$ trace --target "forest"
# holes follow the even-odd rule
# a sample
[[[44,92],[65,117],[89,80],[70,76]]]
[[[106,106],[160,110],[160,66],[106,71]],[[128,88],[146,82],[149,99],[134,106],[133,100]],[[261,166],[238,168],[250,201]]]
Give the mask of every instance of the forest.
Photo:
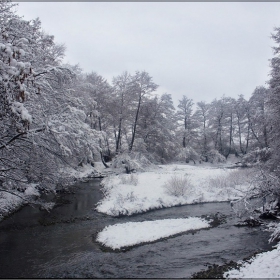
[[[93,170],[102,164],[104,170],[118,169],[118,176],[108,176],[101,183],[104,198],[97,203],[96,211],[113,217],[128,216],[163,208],[209,202],[227,202],[234,209],[232,201],[242,194],[240,201],[247,207],[248,200],[256,198],[262,200],[264,213],[266,201],[275,218],[279,220],[280,174],[280,27],[274,28],[271,38],[275,45],[274,54],[270,61],[270,72],[266,85],[257,85],[248,99],[236,92],[237,98],[223,95],[209,102],[202,101],[195,103],[188,95],[188,91],[178,100],[172,100],[172,93],[158,93],[158,84],[153,80],[152,73],[137,69],[132,73],[125,71],[108,81],[95,69],[87,74],[79,65],[64,64],[66,45],[55,43],[55,37],[44,32],[39,18],[28,21],[17,15],[14,9],[16,5],[9,1],[0,1],[0,8],[0,162],[0,222],[24,205],[33,205],[40,209],[50,211],[55,203],[43,200],[45,194],[58,194],[81,179],[75,172],[89,167]],[[152,234],[156,223],[158,237],[150,236],[129,243],[114,241],[118,230],[124,237],[130,230],[135,237],[143,229],[140,224],[137,231],[128,224],[120,225],[109,225],[110,218],[102,218],[109,226],[95,233],[96,241],[103,244],[112,240],[111,248],[118,250],[147,242],[152,242],[191,230],[198,230],[213,227],[213,221],[201,216],[182,219],[146,221],[146,226]],[[236,172],[216,166],[234,157]],[[142,165],[152,165],[158,168],[148,173],[143,172]],[[271,238],[275,242],[280,236],[280,228],[278,224]],[[187,185],[188,189],[175,190],[176,183]],[[169,235],[161,235],[163,230],[169,230]],[[179,227],[178,231],[173,232],[172,227]],[[208,168],[194,169],[204,165]],[[136,193],[138,184],[142,189]],[[91,219],[87,215],[82,221]],[[248,170],[255,170],[249,176]],[[178,209],[176,216],[182,215]]]
[[[11,2],[2,1],[0,13],[1,21],[0,65],[1,101],[0,172],[1,192],[7,192],[24,191],[31,183],[43,192],[54,191],[57,187],[69,184],[73,179],[63,173],[63,167],[76,167],[102,160],[105,166],[107,162],[123,154],[134,155],[139,152],[150,161],[156,163],[165,163],[177,160],[194,163],[224,161],[231,153],[239,157],[241,165],[257,165],[261,168],[264,187],[260,190],[279,195],[279,121],[280,116],[279,77],[279,45],[274,48],[275,57],[271,59],[270,79],[267,86],[257,86],[248,101],[241,95],[237,98],[223,96],[208,103],[202,101],[195,104],[185,94],[179,101],[179,105],[175,108],[171,93],[155,94],[157,86],[150,74],[144,71],[124,72],[113,78],[111,84],[96,72],[86,73],[76,65],[66,65],[62,63],[66,46],[54,43],[54,36],[45,33],[42,29],[40,19],[26,21],[16,15]],[[278,44],[280,43],[280,29],[276,28],[271,38]]]

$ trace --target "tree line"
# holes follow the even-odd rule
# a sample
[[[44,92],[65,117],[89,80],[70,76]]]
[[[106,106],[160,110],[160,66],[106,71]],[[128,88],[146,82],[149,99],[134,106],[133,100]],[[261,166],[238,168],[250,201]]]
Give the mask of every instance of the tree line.
[[[155,94],[158,86],[147,71],[125,72],[113,78],[111,84],[96,72],[84,73],[78,65],[66,65],[62,63],[66,46],[54,43],[54,36],[43,32],[39,18],[28,22],[14,13],[14,4],[9,1],[0,1],[0,100],[0,190],[5,191],[25,189],[28,184],[37,184],[41,190],[53,191],[60,185],[70,183],[75,179],[63,173],[64,167],[75,167],[102,160],[106,167],[109,160],[123,153],[140,152],[152,162],[162,163],[178,160],[196,163],[222,161],[232,154],[241,157],[243,161],[262,165],[266,174],[270,174],[276,182],[280,176],[280,171],[278,166],[280,138],[279,124],[280,120],[280,61],[279,57],[280,29],[276,28],[272,37],[278,46],[274,48],[275,55],[271,60],[271,77],[267,86],[257,86],[248,101],[241,95],[236,98],[223,96],[208,103],[203,101],[196,103],[185,95],[179,101],[179,105],[175,109],[171,93]],[[279,186],[274,188],[278,192]]]

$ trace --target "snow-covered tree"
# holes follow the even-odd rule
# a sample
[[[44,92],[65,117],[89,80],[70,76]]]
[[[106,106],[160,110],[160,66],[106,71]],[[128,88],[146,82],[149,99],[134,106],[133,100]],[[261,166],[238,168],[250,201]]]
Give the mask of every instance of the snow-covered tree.
[[[179,102],[177,113],[178,120],[181,124],[182,144],[183,148],[188,147],[193,138],[194,132],[193,122],[192,119],[193,101],[184,95],[182,99]]]
[[[193,116],[194,119],[197,124],[198,141],[198,149],[202,159],[208,162],[208,157],[207,155],[210,150],[211,141],[209,131],[210,133],[209,126],[209,121],[210,117],[209,114],[210,104],[206,104],[208,103],[202,101],[197,103],[197,108]]]
[[[125,140],[123,139],[126,129],[127,122],[129,118],[130,112],[130,108],[133,96],[131,94],[130,89],[132,77],[127,71],[118,76],[113,78],[113,90],[112,102],[115,104],[112,104],[113,114],[112,122],[114,129],[115,144],[115,148],[116,154],[122,151],[122,144]]]
[[[176,152],[178,146],[176,142],[175,134],[176,126],[175,109],[173,103],[172,98],[170,94],[165,93],[160,96],[158,96],[149,99],[144,102],[140,112],[138,132],[138,137],[141,137],[146,145],[147,152],[151,154],[159,162],[164,162],[173,159]]]
[[[141,71],[136,71],[135,75],[133,75],[131,85],[130,83],[131,93],[136,97],[135,102],[136,107],[135,110],[135,115],[134,120],[132,126],[131,140],[129,146],[129,151],[132,151],[136,135],[139,117],[140,109],[143,102],[144,97],[148,96],[156,90],[158,86],[152,81],[152,77],[146,72],[145,71],[139,72]]]
[[[0,40],[0,88],[1,108],[0,125],[1,129],[0,136],[0,173],[1,187],[10,190],[31,183],[37,183],[40,189],[53,190],[57,184],[69,181],[66,177],[61,176],[60,168],[71,163],[74,167],[84,155],[91,159],[98,148],[98,135],[86,122],[87,114],[85,109],[88,100],[83,100],[75,94],[74,83],[77,83],[77,76],[74,70],[60,64],[64,54],[64,46],[55,44],[54,37],[46,34],[42,31],[40,20],[26,21],[15,15],[12,10],[13,5],[8,2],[0,2],[1,35]]]
[[[235,136],[237,137],[237,141],[239,144],[239,151],[243,155],[247,153],[249,147],[250,135],[250,126],[248,120],[249,105],[248,101],[246,101],[243,95],[240,95],[234,104],[234,109],[236,117],[236,131]]]

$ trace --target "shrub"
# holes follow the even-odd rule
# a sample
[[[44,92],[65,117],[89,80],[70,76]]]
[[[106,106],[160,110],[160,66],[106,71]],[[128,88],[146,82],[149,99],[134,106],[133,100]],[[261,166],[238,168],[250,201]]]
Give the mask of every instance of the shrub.
[[[231,172],[227,175],[228,180],[235,186],[238,185],[246,184],[250,184],[252,182],[253,178],[253,173],[256,171],[253,169],[238,169]]]
[[[165,183],[164,187],[169,195],[172,195],[177,197],[184,196],[191,191],[192,187],[189,177],[185,175],[184,177],[174,176],[173,176]]]
[[[211,150],[207,153],[207,155],[208,161],[212,163],[216,163],[225,162],[226,160],[226,158],[217,151],[218,150],[213,149]]]
[[[145,156],[145,155],[139,152],[133,152],[129,153],[126,153],[120,154],[113,159],[111,167],[114,168],[124,170],[127,172],[125,173],[130,173],[138,171],[144,171],[148,169],[153,166],[154,168],[154,166]]]
[[[207,178],[208,190],[215,189],[219,189],[218,191],[220,195],[228,195],[228,196],[233,194],[237,191],[244,196],[248,193],[247,192],[242,185],[246,185],[247,186],[252,184],[253,178],[253,171],[248,169],[244,170],[243,169],[239,169],[237,170],[231,171],[225,174],[214,177],[210,177],[210,176]]]
[[[182,148],[176,157],[177,160],[182,160],[186,162],[187,164],[190,161],[194,161],[192,162],[196,163],[195,161],[199,159],[199,156],[197,152],[191,147],[184,147],[186,148]]]
[[[208,180],[209,187],[218,188],[227,188],[231,186],[233,186],[232,181],[231,183],[228,179],[228,175],[219,175],[221,176],[211,177]]]
[[[136,186],[138,183],[138,176],[135,174],[124,174],[120,176],[119,175],[120,181],[123,184],[133,185]]]
[[[238,185],[249,184],[251,183],[253,177],[252,176],[252,170],[246,169],[239,169],[230,172],[226,174],[215,177],[212,177],[208,178],[208,181],[209,187],[224,188],[233,188]]]
[[[268,161],[270,159],[271,155],[271,149],[269,148],[264,148],[262,149],[258,148],[256,149],[251,151],[245,155],[244,155],[242,159],[242,163],[244,166],[251,165],[258,165],[259,163],[263,163]]]
[[[271,235],[270,240],[269,238],[269,243],[271,243],[271,242],[280,240],[280,225],[278,224],[275,228],[272,234]]]

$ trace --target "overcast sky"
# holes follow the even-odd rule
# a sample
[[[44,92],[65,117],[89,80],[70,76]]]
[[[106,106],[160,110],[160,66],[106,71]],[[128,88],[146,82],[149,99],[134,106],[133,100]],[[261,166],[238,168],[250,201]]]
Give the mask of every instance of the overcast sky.
[[[19,15],[23,15],[26,20],[40,17],[43,29],[48,33],[55,36],[56,42],[65,44],[67,48],[65,61],[74,64],[78,64],[86,72],[94,71],[101,75],[111,82],[112,77],[127,71],[133,74],[137,70],[145,70],[153,77],[153,81],[159,85],[158,93],[171,93],[175,104],[184,94],[196,102],[203,100],[209,102],[224,95],[234,97],[242,94],[248,99],[256,86],[264,85],[269,78],[269,59],[274,55],[271,47],[275,44],[270,37],[274,27],[280,27],[280,3],[274,2],[231,2],[227,3],[221,2],[151,2],[81,2],[77,3],[57,2],[21,2],[17,9]]]

